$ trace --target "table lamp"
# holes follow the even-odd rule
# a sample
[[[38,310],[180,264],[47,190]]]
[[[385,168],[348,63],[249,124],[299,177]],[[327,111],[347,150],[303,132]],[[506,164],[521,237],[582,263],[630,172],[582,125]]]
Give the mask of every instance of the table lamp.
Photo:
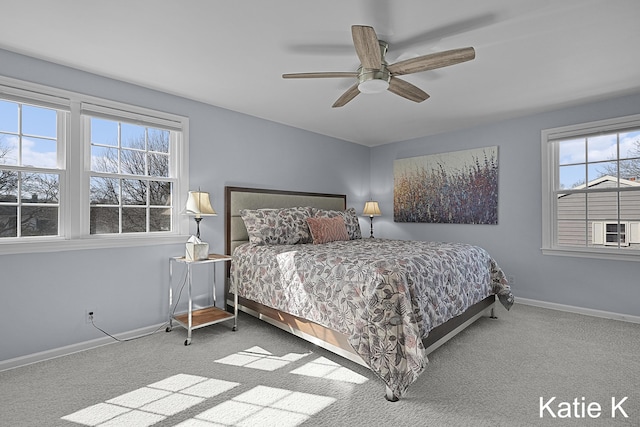
[[[210,201],[209,193],[200,191],[189,191],[188,198],[184,213],[191,216],[195,216],[197,227],[196,237],[199,239],[200,235],[199,225],[203,216],[217,216],[217,214],[212,207]]]
[[[371,229],[370,234],[370,238],[374,238],[373,231],[373,217],[376,216],[380,216],[381,214],[377,201],[369,201],[367,202],[366,202],[364,207],[363,212],[364,215],[368,215],[370,218]]]

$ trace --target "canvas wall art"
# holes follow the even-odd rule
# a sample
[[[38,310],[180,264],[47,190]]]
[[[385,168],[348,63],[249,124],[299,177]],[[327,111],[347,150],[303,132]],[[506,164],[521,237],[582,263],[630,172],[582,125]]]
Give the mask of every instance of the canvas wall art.
[[[498,224],[498,146],[489,147],[394,160],[394,222],[450,223],[461,224]]]

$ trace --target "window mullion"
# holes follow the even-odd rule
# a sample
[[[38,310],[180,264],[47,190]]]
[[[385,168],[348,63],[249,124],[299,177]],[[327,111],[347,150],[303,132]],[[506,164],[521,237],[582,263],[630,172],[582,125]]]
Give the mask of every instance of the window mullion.
[[[145,183],[146,189],[146,204],[145,208],[146,222],[146,232],[150,232],[151,230],[151,223],[150,225],[151,218],[151,214],[150,216],[151,209],[150,205],[151,201],[150,193],[151,189],[150,181],[148,179]]]
[[[68,152],[68,128],[69,112],[57,112],[57,157],[59,196],[58,207],[58,234],[61,236],[67,236],[70,230],[70,225],[71,221],[68,217],[70,209],[68,200],[70,192],[69,187],[68,169],[70,164],[66,157]]]
[[[589,246],[589,193],[589,169],[589,139],[585,136],[584,141],[585,152],[584,155],[585,162],[584,175],[584,179],[586,194],[584,194],[585,200],[584,199],[585,207],[584,217],[585,221],[585,242],[584,246],[588,248]]]
[[[97,172],[93,171],[89,174],[95,177],[114,178],[118,178],[135,180],[154,181],[172,182],[176,182],[177,180],[176,178],[166,177],[146,176],[130,174],[121,174],[106,172]]]
[[[620,135],[618,132],[616,135],[616,176],[617,180],[616,189],[616,207],[617,230],[618,234],[617,241],[617,246],[619,250],[622,246],[621,241],[622,234],[621,211],[621,203],[620,182],[621,174],[620,165],[621,167],[620,158]]]
[[[560,181],[560,176],[558,168],[553,167],[552,170],[552,181],[551,186],[552,194],[553,199],[550,205],[552,210],[550,219],[552,226],[552,235],[550,236],[551,242],[557,242],[558,238],[558,227],[557,229],[558,219],[557,213],[558,199],[557,194],[554,192],[558,190]],[[560,153],[560,147],[558,143],[552,143],[551,146],[553,150],[552,152],[551,161],[555,164],[559,163]]]
[[[18,142],[18,147],[17,160],[16,164],[19,166],[23,165],[22,159],[23,157],[23,141],[24,143],[23,136],[23,105],[18,103],[18,136],[17,134]]]
[[[18,238],[22,236],[22,178],[23,172],[19,171],[18,170],[17,175],[18,179],[16,189],[17,193],[16,195],[17,211],[16,228],[17,226],[16,235]]]
[[[67,133],[68,149],[66,150],[65,157],[67,167],[65,175],[65,193],[64,198],[67,204],[64,208],[65,224],[65,236],[70,239],[81,238],[87,224],[85,220],[86,214],[84,201],[88,196],[85,183],[85,152],[82,141],[82,133],[84,129],[80,115],[80,103],[77,101],[71,101],[70,110],[68,122],[69,124]]]
[[[119,210],[118,211],[119,215],[118,224],[118,233],[121,234],[123,230],[122,224],[123,224],[124,203],[123,202],[123,179],[119,179],[118,192],[118,206]],[[120,160],[120,155],[118,152],[118,154]]]

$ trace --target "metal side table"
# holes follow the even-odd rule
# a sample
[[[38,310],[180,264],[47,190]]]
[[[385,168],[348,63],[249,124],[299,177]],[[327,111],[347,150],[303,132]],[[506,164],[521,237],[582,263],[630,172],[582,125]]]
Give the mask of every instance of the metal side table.
[[[216,254],[209,254],[207,259],[191,261],[187,260],[184,256],[178,257],[170,257],[169,262],[169,325],[166,329],[166,333],[172,330],[174,321],[179,325],[187,329],[187,338],[183,344],[186,346],[191,344],[193,330],[233,319],[233,331],[237,331],[237,296],[234,296],[234,312],[230,313],[220,308],[216,307],[216,281],[215,266],[217,262],[231,261],[231,256]],[[209,264],[211,268],[210,275],[211,279],[212,305],[194,310],[192,298],[192,269],[194,265]],[[188,298],[188,308],[186,312],[178,314],[174,314],[175,306],[179,301],[173,301],[173,272],[174,262],[185,264],[187,270],[186,282]]]

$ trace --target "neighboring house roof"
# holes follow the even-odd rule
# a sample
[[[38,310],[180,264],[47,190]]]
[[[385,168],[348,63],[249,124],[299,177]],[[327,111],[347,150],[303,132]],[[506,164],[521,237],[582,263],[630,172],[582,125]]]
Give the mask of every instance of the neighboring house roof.
[[[589,188],[601,185],[606,185],[611,183],[615,184],[618,180],[616,177],[609,175],[605,175],[593,180],[586,184],[582,184],[572,188],[569,190]],[[635,187],[640,186],[640,181],[633,180],[620,178],[620,187]],[[570,196],[573,194],[571,193],[567,194],[558,194],[558,199]]]
[[[615,176],[605,175],[601,177],[593,180],[586,184],[584,184],[574,187],[574,189],[581,189],[596,186],[606,182],[611,182],[616,183],[618,180]],[[640,186],[640,182],[632,180],[619,178],[620,186]]]

